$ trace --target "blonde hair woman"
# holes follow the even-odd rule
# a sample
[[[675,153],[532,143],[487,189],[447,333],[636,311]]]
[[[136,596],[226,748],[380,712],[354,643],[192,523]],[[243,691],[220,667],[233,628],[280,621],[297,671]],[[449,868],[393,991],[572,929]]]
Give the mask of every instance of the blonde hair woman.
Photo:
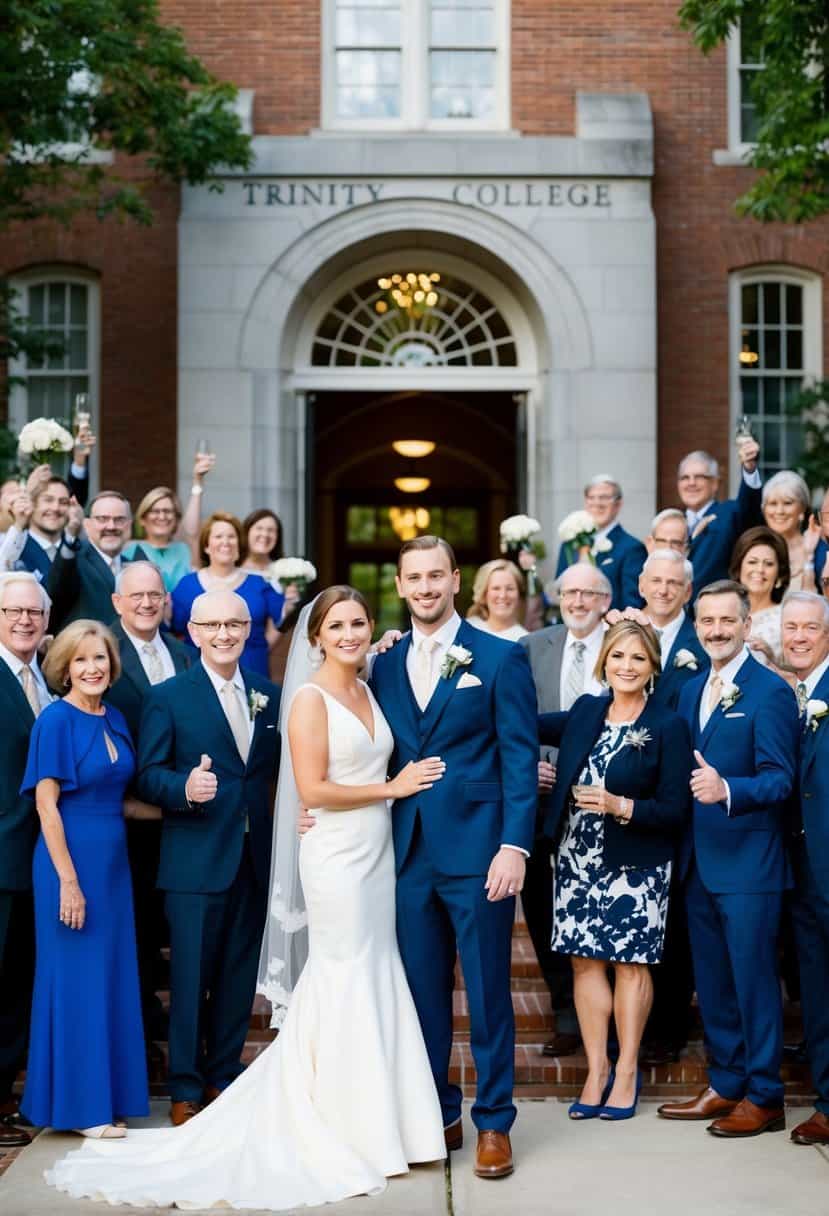
[[[466,616],[471,625],[507,640],[516,642],[528,632],[521,623],[524,617],[526,598],[526,580],[520,569],[512,562],[506,559],[495,559],[482,565],[476,574],[473,586],[473,600]]]
[[[142,532],[139,539],[131,542],[125,547],[123,557],[132,561],[139,546],[160,569],[166,590],[171,593],[179,581],[199,562],[199,539],[203,481],[215,462],[215,456],[209,453],[198,453],[195,458],[192,487],[185,511],[177,494],[168,486],[156,486],[145,494],[138,506],[134,520]]]

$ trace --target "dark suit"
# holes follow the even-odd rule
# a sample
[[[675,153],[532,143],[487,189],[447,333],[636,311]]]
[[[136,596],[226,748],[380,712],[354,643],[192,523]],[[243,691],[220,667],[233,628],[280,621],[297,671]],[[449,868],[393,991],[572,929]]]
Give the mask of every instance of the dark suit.
[[[695,627],[689,616],[683,611],[683,622],[672,645],[662,672],[656,680],[654,690],[649,699],[656,705],[676,710],[682,689],[688,681],[703,672],[707,672],[711,662],[698,639]],[[692,653],[697,667],[687,665],[677,666],[677,657],[682,649]]]
[[[52,601],[50,624],[55,633],[72,621],[83,618],[97,620],[109,625],[115,615],[111,597],[115,589],[115,578],[109,566],[89,542],[82,539],[79,550],[72,556],[67,558],[60,549],[50,569],[46,585]],[[148,560],[140,546],[134,553],[130,561]]]
[[[742,473],[737,499],[720,502],[714,501],[705,512],[706,517],[711,516],[712,520],[690,543],[689,557],[694,567],[694,594],[713,581],[729,577],[729,566],[734,545],[739,536],[749,528],[763,523],[761,504],[762,490],[748,486]]]
[[[777,947],[783,891],[792,884],[784,844],[784,816],[795,779],[798,742],[798,722],[795,699],[787,685],[748,655],[733,678],[740,695],[730,709],[718,704],[701,732],[698,713],[708,674],[688,682],[680,695],[679,709],[690,728],[695,747],[729,785],[732,803],[705,804],[694,799],[692,823],[682,844],[681,871],[686,883],[686,898],[697,991],[710,1057],[709,1082],[720,1095],[735,1101],[747,1096],[755,1104],[772,1108],[783,1106],[783,1088],[780,1076],[782,1045],[782,1008],[777,963]]]
[[[807,1050],[813,1085],[818,1095],[816,1108],[829,1116],[829,946],[829,717],[823,717],[814,728],[804,721],[801,738],[799,780],[795,792],[792,855],[795,883],[792,911],[800,972],[802,1009]],[[810,698],[829,703],[829,671],[825,671]]]
[[[242,760],[215,689],[200,661],[188,671],[154,687],[144,701],[139,737],[138,795],[163,811],[158,887],[166,892],[165,905],[171,936],[171,993],[169,1047],[170,1090],[173,1101],[199,1101],[205,1086],[226,1087],[241,1070],[240,1058],[247,1031],[255,988],[260,944],[265,919],[270,869],[273,791],[278,764],[278,729],[279,688],[257,674],[241,670],[247,692],[260,691],[269,701],[256,716],[247,762]],[[206,752],[219,782],[215,799],[189,807],[184,790],[188,776]]]
[[[647,553],[645,545],[622,527],[617,523],[606,535],[612,547],[606,552],[597,553],[595,560],[597,566],[611,583],[612,591],[611,608],[622,610],[628,606],[641,607],[643,601],[638,589],[638,582]],[[557,577],[578,560],[578,554],[570,543],[565,543],[560,548],[556,573]]]
[[[556,1018],[556,1031],[562,1034],[579,1035],[573,999],[572,969],[567,958],[552,950],[553,889],[551,863],[551,843],[543,834],[544,819],[551,803],[551,794],[539,795],[535,838],[532,853],[527,862],[525,878],[521,899],[527,925],[536,955],[549,991]],[[560,690],[561,670],[568,629],[563,625],[556,625],[528,634],[518,642],[528,653],[536,692],[538,713],[557,712],[560,708]],[[555,764],[558,748],[542,745],[539,757]]]
[[[163,898],[156,885],[160,851],[161,825],[158,821],[127,820],[127,841],[133,888],[139,973],[145,1033],[148,1040],[159,1036],[163,1026],[156,992],[159,954],[167,936],[163,908]],[[111,627],[119,646],[122,669],[120,677],[107,692],[104,701],[117,707],[124,715],[137,753],[143,702],[152,687],[146,675],[135,647],[126,635],[120,621],[116,620]],[[164,641],[173,661],[176,674],[180,674],[192,665],[191,651],[167,635]]]
[[[29,739],[35,719],[21,685],[4,660],[0,658],[0,831],[0,1104],[9,1099],[16,1074],[24,1066],[34,970],[34,926],[32,896],[32,857],[39,826],[33,800],[19,793],[28,755]]]

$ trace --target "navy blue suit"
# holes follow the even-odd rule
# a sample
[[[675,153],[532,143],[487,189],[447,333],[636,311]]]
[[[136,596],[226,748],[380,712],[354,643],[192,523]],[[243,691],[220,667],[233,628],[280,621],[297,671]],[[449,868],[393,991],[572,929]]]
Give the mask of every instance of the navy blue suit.
[[[795,888],[792,912],[801,979],[801,1001],[808,1057],[813,1084],[818,1096],[816,1108],[829,1116],[829,721],[828,717],[819,720],[815,729],[805,723],[801,737],[799,781],[795,793],[795,816],[792,855],[795,877]],[[829,703],[829,675],[828,671],[823,674],[811,698]]]
[[[686,684],[680,696],[679,711],[689,724],[695,747],[728,784],[731,792],[730,813],[725,803],[704,804],[694,799],[692,824],[683,843],[682,863],[697,991],[709,1052],[711,1085],[721,1096],[734,1100],[746,1097],[759,1106],[782,1107],[783,1088],[779,1073],[782,1049],[782,1009],[776,954],[783,892],[792,883],[784,843],[784,815],[795,780],[798,735],[796,701],[785,682],[748,656],[734,677],[740,695],[729,710],[717,705],[702,732],[699,728],[699,710],[707,673]]]
[[[708,657],[698,640],[695,628],[690,618],[684,612],[684,619],[669,653],[666,664],[656,681],[654,690],[649,699],[651,703],[674,710],[678,707],[680,693],[687,682],[701,672],[707,672],[710,665]],[[696,661],[696,669],[686,665],[676,667],[676,658],[681,650],[689,651]]]
[[[440,679],[425,712],[421,712],[411,689],[406,666],[411,634],[373,663],[371,686],[396,739],[391,772],[429,755],[440,755],[447,765],[444,777],[429,790],[394,803],[392,818],[397,874],[397,929],[400,949],[417,1009],[447,1126],[460,1116],[462,1094],[448,1079],[452,1034],[452,998],[456,952],[460,954],[469,1000],[472,1051],[477,1069],[477,1097],[471,1113],[476,1126],[506,1132],[513,1122],[514,1022],[510,988],[511,929],[516,906],[513,897],[489,904],[484,887],[489,865],[503,843],[532,849],[537,797],[537,750],[535,694],[527,656],[520,646],[492,637],[462,621],[455,640],[473,654],[472,664]],[[457,687],[465,674],[480,681],[475,686]]]
[[[162,808],[163,816],[158,886],[166,892],[165,906],[171,934],[171,995],[169,1040],[170,1090],[173,1101],[199,1101],[205,1085],[224,1089],[241,1070],[240,1060],[254,995],[260,942],[265,920],[270,866],[273,794],[279,755],[277,727],[280,689],[259,675],[242,669],[246,690],[262,692],[270,701],[257,715],[247,763],[242,760],[218,697],[201,661],[186,672],[155,686],[146,697],[140,725],[138,792],[143,799]],[[190,773],[205,752],[219,781],[213,801],[188,807],[184,786]]]
[[[822,590],[821,579],[829,550],[829,543],[821,537],[816,546],[814,557],[816,588],[818,594],[822,594]]]
[[[612,589],[611,608],[622,610],[628,606],[641,607],[643,601],[638,589],[638,582],[647,553],[645,545],[631,534],[624,530],[620,524],[616,524],[606,535],[612,546],[609,551],[596,554],[595,563],[610,581]],[[557,577],[579,559],[571,544],[565,543],[560,548],[556,573]]]
[[[729,577],[729,566],[734,545],[739,536],[749,528],[763,523],[761,504],[762,491],[749,486],[741,473],[740,486],[736,499],[712,502],[705,514],[714,518],[690,543],[689,557],[694,567],[694,595],[705,586],[714,581]]]
[[[97,620],[108,625],[116,615],[111,598],[115,588],[115,578],[109,566],[89,542],[82,539],[79,550],[71,557],[64,557],[60,549],[50,568],[46,584],[52,603],[50,626],[56,633],[67,624],[81,618]],[[148,560],[144,551],[138,546],[130,559],[122,558],[122,562]]]

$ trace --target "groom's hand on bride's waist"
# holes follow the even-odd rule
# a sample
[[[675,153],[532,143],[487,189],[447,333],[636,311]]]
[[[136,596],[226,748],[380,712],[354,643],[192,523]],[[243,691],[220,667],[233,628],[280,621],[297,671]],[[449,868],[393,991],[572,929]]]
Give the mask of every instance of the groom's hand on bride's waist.
[[[517,895],[522,889],[524,883],[526,864],[525,855],[517,849],[502,845],[491,863],[485,885],[488,901],[493,902]]]
[[[316,825],[316,818],[308,812],[307,808],[300,808],[297,824],[298,835],[303,836],[309,830]]]

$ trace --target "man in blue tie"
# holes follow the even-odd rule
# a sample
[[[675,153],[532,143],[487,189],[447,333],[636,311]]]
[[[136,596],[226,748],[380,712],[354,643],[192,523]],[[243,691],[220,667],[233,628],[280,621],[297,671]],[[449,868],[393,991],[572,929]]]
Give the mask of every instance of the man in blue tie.
[[[694,568],[695,592],[715,580],[727,578],[731,555],[735,541],[744,530],[763,523],[761,508],[761,480],[758,468],[759,446],[754,439],[744,438],[738,442],[738,454],[742,471],[739,491],[736,499],[722,502],[717,500],[720,478],[718,462],[706,451],[693,451],[680,462],[678,473],[678,494],[685,510],[690,539],[689,556]]]
[[[584,489],[584,508],[592,518],[597,529],[593,538],[593,557],[597,566],[610,582],[612,589],[611,608],[620,609],[631,606],[638,607],[641,603],[638,588],[638,580],[646,554],[645,545],[622,527],[618,520],[623,503],[622,487],[611,475],[599,474],[591,479]],[[560,576],[570,566],[578,561],[579,555],[571,543],[563,543],[559,552],[556,576]]]
[[[712,668],[685,684],[677,709],[690,725],[698,767],[692,773],[693,816],[680,851],[680,873],[684,880],[695,978],[709,1056],[709,1085],[690,1101],[662,1105],[658,1111],[665,1118],[684,1120],[712,1119],[708,1131],[721,1137],[744,1137],[785,1128],[780,1067],[782,1052],[782,1004],[777,965],[777,944],[783,891],[792,884],[784,840],[784,819],[795,780],[798,734],[797,707],[789,686],[751,657],[745,643],[750,631],[749,597],[742,585],[724,579],[704,587],[696,601],[696,629]]]
[[[807,591],[788,592],[782,603],[782,638],[784,659],[797,675],[796,695],[801,716],[800,765],[798,786],[792,802],[791,845],[795,885],[792,913],[801,977],[801,1002],[808,1058],[813,1085],[817,1093],[816,1112],[793,1130],[791,1137],[794,1143],[829,1146],[829,601]]]

